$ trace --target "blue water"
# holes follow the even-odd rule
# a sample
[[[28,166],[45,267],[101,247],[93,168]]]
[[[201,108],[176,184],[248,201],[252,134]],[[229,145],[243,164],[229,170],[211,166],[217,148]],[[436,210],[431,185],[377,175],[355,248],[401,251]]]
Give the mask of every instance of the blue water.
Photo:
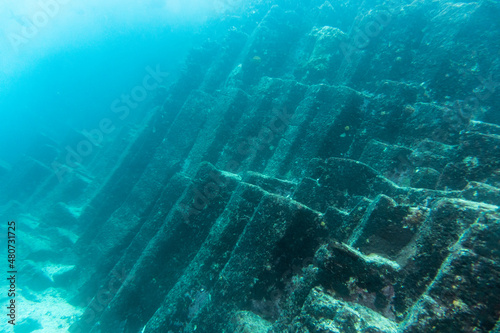
[[[36,133],[42,132],[57,141],[64,139],[70,130],[83,131],[109,113],[112,101],[128,90],[143,78],[145,67],[158,65],[169,74],[169,82],[174,80],[181,67],[185,54],[196,38],[196,34],[207,21],[216,17],[224,11],[222,2],[178,1],[130,1],[123,3],[108,1],[103,5],[98,1],[88,2],[84,5],[71,1],[66,4],[59,0],[59,9],[51,7],[56,14],[38,28],[34,36],[24,39],[23,28],[33,28],[33,21],[37,19],[41,9],[38,3],[29,0],[15,3],[0,3],[0,29],[4,31],[0,37],[1,49],[0,72],[0,140],[1,144],[0,159],[10,164],[15,162],[33,142]],[[52,1],[41,1],[54,6]]]

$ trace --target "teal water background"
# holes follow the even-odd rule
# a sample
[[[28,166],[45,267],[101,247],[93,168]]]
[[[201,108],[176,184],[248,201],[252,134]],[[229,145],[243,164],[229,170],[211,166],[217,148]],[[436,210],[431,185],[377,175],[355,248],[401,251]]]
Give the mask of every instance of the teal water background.
[[[88,1],[84,3],[68,0],[45,0],[35,1],[23,0],[15,3],[0,1],[0,118],[0,160],[12,164],[32,145],[37,133],[44,133],[59,143],[72,131],[81,131],[92,128],[98,121],[109,114],[112,101],[128,91],[144,77],[146,66],[160,66],[172,80],[181,69],[184,56],[207,20],[227,13],[231,7],[221,0],[215,1],[179,1],[175,0],[159,1]]]

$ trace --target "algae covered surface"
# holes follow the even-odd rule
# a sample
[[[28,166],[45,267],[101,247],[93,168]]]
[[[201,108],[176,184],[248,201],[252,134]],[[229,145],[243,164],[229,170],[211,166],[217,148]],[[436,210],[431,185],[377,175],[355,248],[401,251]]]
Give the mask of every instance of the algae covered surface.
[[[123,95],[110,95],[111,109],[83,130],[72,128],[62,139],[44,131],[17,162],[0,164],[0,216],[18,223],[19,315],[16,331],[35,332],[173,332],[341,333],[500,332],[500,2],[493,0],[470,2],[438,1],[285,1],[219,2],[222,9],[197,27],[175,74],[154,63],[148,64]],[[52,309],[49,315],[36,310],[41,308]]]

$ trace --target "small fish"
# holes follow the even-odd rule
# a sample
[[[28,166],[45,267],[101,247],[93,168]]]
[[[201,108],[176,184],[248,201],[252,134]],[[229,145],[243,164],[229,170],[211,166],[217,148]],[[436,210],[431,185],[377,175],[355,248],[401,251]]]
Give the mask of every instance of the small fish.
[[[259,64],[261,61],[262,60],[261,57],[256,55],[257,56],[255,56],[251,59],[252,63]]]

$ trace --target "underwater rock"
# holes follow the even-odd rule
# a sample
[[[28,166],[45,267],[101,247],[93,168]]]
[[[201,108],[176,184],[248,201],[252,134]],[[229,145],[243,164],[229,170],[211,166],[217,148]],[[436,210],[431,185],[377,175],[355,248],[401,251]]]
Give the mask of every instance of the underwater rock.
[[[410,186],[416,188],[420,188],[435,189],[438,181],[439,181],[440,173],[434,169],[430,168],[417,168],[411,178]]]
[[[356,332],[397,332],[397,325],[369,308],[361,306],[355,303],[346,302],[339,300],[321,288],[314,288],[310,293],[304,305],[300,317],[296,318],[292,328],[298,327],[293,331],[302,332],[304,328],[313,331],[341,333],[348,330],[353,330]]]
[[[38,330],[43,329],[43,326],[36,320],[32,318],[27,318],[27,319],[20,322],[16,324],[16,332],[25,333],[29,333]]]
[[[496,332],[499,326],[500,124],[489,123],[498,110],[498,102],[478,78],[496,74],[498,49],[498,5],[493,1],[462,3],[434,2],[384,2],[373,6],[363,1],[332,3],[325,1],[255,3],[249,12],[207,24],[206,41],[190,53],[180,76],[165,92],[165,100],[143,113],[136,125],[127,125],[82,165],[67,171],[61,178],[40,158],[24,157],[18,166],[3,170],[5,189],[0,198],[3,215],[17,216],[29,209],[36,218],[25,222],[28,284],[34,290],[63,287],[71,304],[85,308],[85,314],[73,323],[70,332],[324,332]],[[45,260],[62,269],[47,277],[41,267]],[[44,140],[44,155],[56,153]],[[57,161],[63,161],[65,151],[61,151]]]
[[[316,82],[322,78],[328,76],[337,69],[338,66],[341,62],[344,55],[342,53],[340,47],[341,42],[345,42],[347,38],[346,34],[337,28],[326,26],[321,27],[314,27],[310,34],[311,38],[314,40],[314,44],[307,62],[303,65],[303,69],[296,73],[304,73],[304,80]]]

